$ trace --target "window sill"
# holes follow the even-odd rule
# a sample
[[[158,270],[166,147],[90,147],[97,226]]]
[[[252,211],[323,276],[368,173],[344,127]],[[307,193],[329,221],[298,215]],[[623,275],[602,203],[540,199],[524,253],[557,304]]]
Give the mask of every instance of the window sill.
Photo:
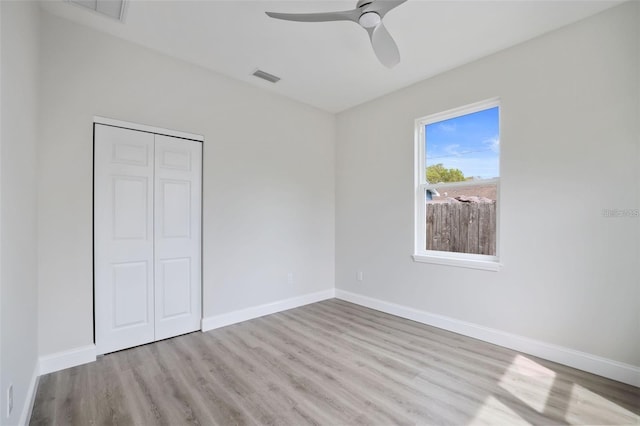
[[[428,263],[467,268],[491,271],[498,271],[502,268],[502,264],[495,260],[488,260],[468,259],[451,257],[432,255],[419,255],[417,254],[412,256],[415,262]]]

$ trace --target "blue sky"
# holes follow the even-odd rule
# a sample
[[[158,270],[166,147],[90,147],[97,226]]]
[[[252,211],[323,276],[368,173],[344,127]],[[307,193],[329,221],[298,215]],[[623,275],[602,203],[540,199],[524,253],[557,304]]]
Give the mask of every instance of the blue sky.
[[[489,109],[446,120],[426,125],[426,166],[441,163],[446,167],[460,169],[466,177],[472,177],[491,178],[499,176],[499,110],[497,106]]]

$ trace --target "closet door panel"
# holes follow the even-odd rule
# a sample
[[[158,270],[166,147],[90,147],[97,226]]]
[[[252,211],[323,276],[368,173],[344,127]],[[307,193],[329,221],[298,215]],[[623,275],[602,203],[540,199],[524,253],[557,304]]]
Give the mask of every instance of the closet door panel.
[[[155,142],[155,269],[155,326],[157,340],[200,329],[201,309],[201,168],[202,143],[159,135],[155,135]]]
[[[114,127],[96,124],[95,129],[94,168],[94,222],[95,326],[97,353],[102,354],[154,341],[153,197],[154,170],[154,138],[152,134]]]

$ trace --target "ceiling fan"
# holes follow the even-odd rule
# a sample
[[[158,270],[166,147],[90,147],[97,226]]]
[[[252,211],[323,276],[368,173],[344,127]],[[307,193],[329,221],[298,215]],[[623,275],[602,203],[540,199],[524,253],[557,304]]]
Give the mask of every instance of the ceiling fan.
[[[355,9],[351,10],[319,13],[303,13],[299,14],[289,13],[265,12],[268,16],[273,18],[292,21],[307,22],[350,21],[356,22],[368,32],[375,54],[381,63],[390,69],[400,62],[400,56],[398,47],[382,22],[382,18],[391,10],[405,2],[407,0],[359,0]]]

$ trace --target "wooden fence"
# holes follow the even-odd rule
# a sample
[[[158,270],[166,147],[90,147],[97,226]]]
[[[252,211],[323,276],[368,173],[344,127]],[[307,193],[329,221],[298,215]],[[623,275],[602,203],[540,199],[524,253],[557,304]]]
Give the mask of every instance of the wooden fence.
[[[496,202],[478,203],[426,203],[426,249],[442,251],[491,255],[495,255],[496,251]]]

